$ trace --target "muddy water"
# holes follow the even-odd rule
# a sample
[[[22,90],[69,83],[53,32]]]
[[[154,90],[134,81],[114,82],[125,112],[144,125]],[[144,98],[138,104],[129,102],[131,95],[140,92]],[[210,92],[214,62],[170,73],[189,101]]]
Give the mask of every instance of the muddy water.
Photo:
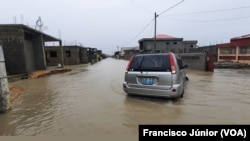
[[[126,95],[122,89],[122,84],[124,77],[124,71],[128,62],[123,60],[116,60],[110,58],[92,65],[86,65],[72,66],[73,71],[37,79],[17,81],[13,84],[22,87],[26,90],[24,95],[11,111],[0,115],[0,135],[91,135],[95,136],[102,135],[124,135],[137,137],[139,124],[250,124],[250,70],[220,69],[210,72],[203,72],[195,70],[186,70],[189,76],[189,80],[186,86],[184,98],[174,101],[165,99],[161,99],[142,97],[131,97]]]

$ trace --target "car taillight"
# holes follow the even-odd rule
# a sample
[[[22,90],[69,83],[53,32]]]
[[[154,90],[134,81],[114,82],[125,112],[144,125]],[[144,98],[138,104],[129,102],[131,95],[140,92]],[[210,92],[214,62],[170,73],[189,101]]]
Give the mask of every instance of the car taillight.
[[[172,74],[176,74],[176,65],[174,59],[174,55],[173,54],[169,54],[170,64],[171,68],[171,72]]]
[[[131,66],[132,62],[134,58],[134,55],[130,57],[126,70],[126,74],[127,73]]]

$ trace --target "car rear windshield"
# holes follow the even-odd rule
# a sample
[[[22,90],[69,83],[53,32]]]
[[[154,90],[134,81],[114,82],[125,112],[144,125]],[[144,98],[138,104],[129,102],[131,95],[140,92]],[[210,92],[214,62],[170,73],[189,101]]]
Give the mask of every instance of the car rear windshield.
[[[170,71],[170,63],[168,55],[138,55],[137,57],[136,55],[134,59],[129,70],[132,71],[161,71],[163,72]]]

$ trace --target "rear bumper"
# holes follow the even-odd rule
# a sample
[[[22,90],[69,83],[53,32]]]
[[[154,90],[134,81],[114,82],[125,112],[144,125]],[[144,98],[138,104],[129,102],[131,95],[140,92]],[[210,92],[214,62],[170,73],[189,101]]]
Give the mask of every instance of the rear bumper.
[[[177,84],[173,85],[173,87],[167,90],[155,89],[147,89],[143,88],[129,87],[129,85],[125,82],[123,82],[123,89],[126,93],[131,94],[137,95],[150,96],[158,97],[173,98],[177,98],[181,96],[183,92],[183,86],[182,88],[180,84]],[[173,92],[173,90],[174,89],[177,91]]]

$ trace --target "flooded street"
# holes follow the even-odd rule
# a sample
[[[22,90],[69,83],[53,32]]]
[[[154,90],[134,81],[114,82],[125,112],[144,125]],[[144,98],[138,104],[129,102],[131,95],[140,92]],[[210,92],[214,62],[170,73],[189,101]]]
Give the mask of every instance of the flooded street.
[[[205,72],[194,70],[187,70],[189,80],[186,85],[184,97],[178,100],[157,99],[155,98],[127,96],[123,91],[122,84],[124,77],[124,72],[128,62],[124,60],[117,60],[109,58],[92,65],[85,65],[73,66],[72,71],[60,74],[53,75],[42,78],[17,81],[14,84],[25,89],[25,93],[12,110],[0,115],[0,135],[12,135],[10,136],[22,135],[80,135],[78,136],[91,135],[95,136],[102,135],[117,135],[134,136],[137,141],[138,134],[138,125],[141,124],[250,124],[250,70],[238,69],[217,69],[213,72]]]

